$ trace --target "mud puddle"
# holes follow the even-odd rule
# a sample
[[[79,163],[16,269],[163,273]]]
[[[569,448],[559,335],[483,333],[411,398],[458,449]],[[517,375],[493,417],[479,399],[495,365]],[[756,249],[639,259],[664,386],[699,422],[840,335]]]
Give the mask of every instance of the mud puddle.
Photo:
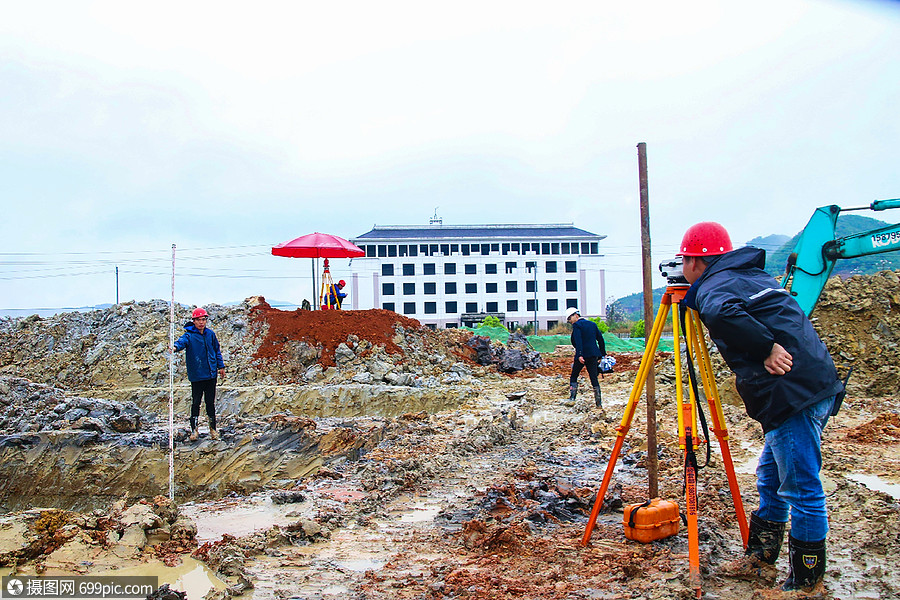
[[[187,593],[187,598],[202,598],[212,590],[220,592],[226,588],[225,583],[221,580],[204,564],[191,558],[183,557],[181,565],[174,567],[169,567],[160,562],[152,562],[138,566],[92,573],[97,576],[150,576],[157,577],[159,585],[169,584],[170,588]]]
[[[200,503],[185,503],[180,506],[181,513],[193,520],[197,527],[196,540],[200,543],[220,541],[225,534],[235,537],[241,537],[276,526],[284,526],[295,521],[296,517],[310,509],[311,504],[306,501],[294,503],[275,504],[268,493],[260,493],[244,497],[225,498],[217,501]]]

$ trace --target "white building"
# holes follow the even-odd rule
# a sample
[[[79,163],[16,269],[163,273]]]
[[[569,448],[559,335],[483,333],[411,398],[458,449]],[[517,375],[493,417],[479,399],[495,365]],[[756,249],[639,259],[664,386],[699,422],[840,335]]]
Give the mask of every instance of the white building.
[[[477,324],[487,315],[496,316],[511,329],[537,321],[539,328],[546,329],[564,321],[563,312],[570,306],[578,307],[583,316],[605,316],[605,283],[598,243],[607,236],[586,232],[570,224],[444,226],[438,218],[428,226],[378,226],[351,241],[366,251],[366,258],[355,258],[350,262],[349,299],[352,309],[384,308],[414,318],[431,327],[443,328]]]

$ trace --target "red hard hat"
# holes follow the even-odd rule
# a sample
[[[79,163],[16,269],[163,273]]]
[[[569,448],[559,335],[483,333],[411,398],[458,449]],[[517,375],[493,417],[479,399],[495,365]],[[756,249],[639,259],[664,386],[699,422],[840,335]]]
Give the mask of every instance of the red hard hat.
[[[339,286],[343,287],[347,284],[346,283],[344,280],[340,280],[338,283]]]
[[[202,308],[197,308],[193,310],[192,315],[192,319],[194,319],[202,317],[208,317],[208,314],[206,310]]]
[[[677,256],[711,256],[720,255],[734,250],[727,230],[721,224],[714,222],[701,222],[690,227],[685,233]]]

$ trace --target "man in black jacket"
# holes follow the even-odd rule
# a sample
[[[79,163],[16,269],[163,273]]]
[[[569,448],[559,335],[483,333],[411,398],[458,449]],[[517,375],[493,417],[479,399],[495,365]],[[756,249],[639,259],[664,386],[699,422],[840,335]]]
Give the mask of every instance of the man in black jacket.
[[[719,223],[705,222],[690,227],[684,237],[679,254],[684,257],[684,276],[692,284],[685,296],[685,305],[697,310],[722,356],[736,376],[736,385],[750,417],[760,422],[766,439],[756,472],[761,507],[751,514],[748,556],[773,565],[779,553],[788,516],[792,524],[789,538],[790,572],[783,590],[809,589],[825,576],[825,542],[828,524],[824,493],[819,475],[821,467],[821,433],[843,389],[831,357],[797,302],[765,270],[765,251],[750,247],[733,250],[727,231]]]

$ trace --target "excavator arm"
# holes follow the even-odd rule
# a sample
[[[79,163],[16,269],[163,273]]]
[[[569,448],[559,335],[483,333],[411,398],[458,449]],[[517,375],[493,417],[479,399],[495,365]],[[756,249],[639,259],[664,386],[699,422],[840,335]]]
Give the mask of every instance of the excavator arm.
[[[824,206],[817,209],[802,232],[788,262],[782,285],[795,297],[807,316],[811,314],[837,260],[871,255],[900,250],[900,223],[835,239],[835,231],[838,215],[842,212],[861,210],[880,211],[900,207],[900,199],[874,200],[869,206],[843,209],[835,205]]]

